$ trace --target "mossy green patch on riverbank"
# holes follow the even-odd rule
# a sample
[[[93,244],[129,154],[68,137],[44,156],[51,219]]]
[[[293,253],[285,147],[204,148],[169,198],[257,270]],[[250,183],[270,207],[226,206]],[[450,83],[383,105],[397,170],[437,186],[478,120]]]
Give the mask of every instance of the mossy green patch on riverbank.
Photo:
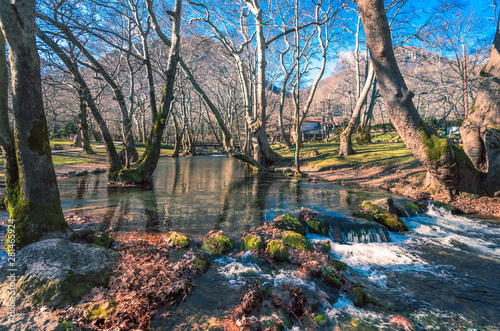
[[[168,237],[172,245],[178,248],[187,248],[190,246],[191,242],[191,240],[186,236],[182,234],[176,232],[172,232]]]
[[[288,258],[288,251],[286,247],[282,241],[280,240],[271,240],[267,245],[267,251],[268,253],[274,260],[279,261],[286,261]]]
[[[381,167],[389,169],[404,168],[416,163],[416,159],[404,143],[377,143],[365,145],[358,145],[354,144],[353,147],[356,153],[345,157],[338,157],[340,142],[313,142],[304,144],[300,152],[304,165],[313,166],[317,170],[333,170],[348,167],[358,166],[361,168],[366,168]],[[293,150],[286,150],[285,145],[277,144],[272,146],[274,150],[284,157],[293,157]],[[315,156],[310,156],[314,149],[319,154]]]
[[[274,227],[279,228],[277,229],[292,231],[298,233],[302,235],[305,235],[305,228],[303,224],[295,217],[290,214],[286,213],[288,214],[281,215],[277,217],[277,218],[273,220],[274,223]]]
[[[263,248],[263,243],[261,238],[257,236],[253,235],[249,235],[245,237],[243,241],[243,249],[246,250],[252,250],[259,249]]]
[[[298,233],[290,231],[288,231],[283,235],[282,239],[283,243],[296,249],[304,251],[310,251],[312,248],[312,244],[302,235]]]
[[[381,207],[374,204],[369,201],[364,201],[361,205],[361,207],[367,210],[368,214],[364,213],[358,213],[354,216],[363,217],[363,215],[369,215],[372,219],[368,220],[373,220],[378,223],[384,225],[388,230],[397,232],[400,231],[408,231],[408,226],[401,220],[397,216],[390,213],[385,210]]]
[[[201,247],[202,250],[216,256],[220,256],[221,255],[226,254],[234,250],[234,245],[233,241],[224,235],[218,234],[203,241]]]

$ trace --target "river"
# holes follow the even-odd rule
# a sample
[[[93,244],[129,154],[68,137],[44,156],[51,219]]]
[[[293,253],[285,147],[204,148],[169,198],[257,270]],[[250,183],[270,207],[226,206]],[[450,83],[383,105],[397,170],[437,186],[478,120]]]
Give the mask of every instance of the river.
[[[432,206],[426,213],[404,219],[411,230],[403,234],[391,233],[390,242],[349,242],[343,245],[330,240],[331,254],[348,265],[350,275],[363,285],[367,292],[391,308],[391,312],[356,308],[346,297],[340,296],[333,302],[325,301],[320,309],[329,319],[328,329],[336,325],[344,329],[391,329],[390,322],[394,316],[405,316],[416,329],[435,330],[498,330],[500,326],[500,226],[499,220],[478,219],[453,215]],[[173,230],[193,236],[203,235],[212,230],[222,230],[236,240],[246,230],[287,212],[298,213],[301,207],[308,207],[327,214],[347,214],[358,207],[362,201],[390,196],[398,198],[386,191],[371,189],[342,187],[325,182],[314,183],[285,177],[280,174],[256,174],[230,157],[213,157],[167,158],[160,160],[151,188],[109,189],[106,184],[106,174],[72,178],[58,181],[65,214],[90,214],[102,216],[101,231],[123,231],[162,232]],[[276,286],[284,282],[295,283],[314,292],[321,292],[314,282],[296,278],[293,273],[276,274],[274,270],[268,270],[251,259],[222,258],[216,261],[208,275],[199,282],[219,284],[205,289],[201,286],[177,308],[178,313],[168,321],[173,329],[178,320],[194,314],[209,316],[225,310],[231,291],[221,292],[220,288],[230,289],[238,284],[243,273]],[[309,234],[310,241],[330,239]],[[0,217],[7,218],[4,212]]]

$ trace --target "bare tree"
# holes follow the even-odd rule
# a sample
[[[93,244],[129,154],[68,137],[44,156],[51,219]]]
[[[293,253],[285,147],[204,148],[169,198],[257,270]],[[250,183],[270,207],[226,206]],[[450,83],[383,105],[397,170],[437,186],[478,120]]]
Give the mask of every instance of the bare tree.
[[[357,0],[364,27],[367,41],[378,82],[392,122],[405,143],[419,161],[423,163],[427,170],[427,185],[430,190],[442,189],[451,194],[455,190],[476,193],[480,193],[479,174],[473,168],[472,164],[461,148],[456,146],[448,140],[440,138],[423,122],[411,100],[414,94],[407,87],[398,67],[394,54],[390,30],[382,0],[373,1],[365,0]]]
[[[1,0],[0,5],[0,26],[9,48],[9,56],[13,97],[13,107],[15,122],[15,141],[18,170],[17,176],[11,172],[15,170],[14,166],[6,168],[10,177],[6,183],[15,187],[8,187],[8,209],[15,225],[15,242],[11,241],[11,236],[6,236],[6,247],[8,251],[17,250],[40,239],[49,232],[65,230],[69,227],[64,218],[61,207],[58,188],[50,149],[48,131],[43,105],[40,69],[40,61],[36,46],[35,0],[19,0],[12,3],[7,0]],[[5,67],[0,67],[5,84]],[[5,54],[5,46],[0,47],[1,54]],[[16,182],[11,182],[14,177],[23,179]],[[7,157],[11,156],[10,151]],[[3,91],[3,100],[5,95]]]

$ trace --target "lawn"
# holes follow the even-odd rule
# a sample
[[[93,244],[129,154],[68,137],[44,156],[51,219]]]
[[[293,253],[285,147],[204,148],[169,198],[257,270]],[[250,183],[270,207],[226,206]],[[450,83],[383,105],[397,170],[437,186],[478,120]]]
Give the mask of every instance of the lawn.
[[[383,167],[388,169],[403,168],[412,165],[416,160],[412,153],[406,147],[405,143],[377,143],[366,145],[358,145],[354,144],[353,147],[356,153],[346,157],[338,157],[340,142],[316,142],[314,143],[305,143],[301,149],[300,154],[303,164],[310,165],[314,165],[317,170],[332,170],[347,167],[358,166],[362,168]],[[276,152],[285,157],[293,157],[294,150],[288,150],[281,144],[277,144],[272,146]],[[319,152],[318,156],[312,156],[313,151]]]

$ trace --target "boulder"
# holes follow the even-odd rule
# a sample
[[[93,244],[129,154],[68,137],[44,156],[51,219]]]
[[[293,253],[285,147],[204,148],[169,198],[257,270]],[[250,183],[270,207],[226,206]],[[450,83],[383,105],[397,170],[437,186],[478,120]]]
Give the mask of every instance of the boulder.
[[[58,322],[58,317],[54,314],[47,310],[34,313],[23,313],[17,312],[15,316],[11,322],[9,319],[8,314],[1,312],[0,313],[2,317],[0,317],[0,330],[12,330],[35,331],[43,330],[46,331],[62,331],[66,330],[63,324]]]
[[[408,227],[397,215],[396,208],[392,199],[393,198],[388,198],[372,201],[365,201],[360,205],[367,213],[360,212],[362,213],[355,214],[355,216],[364,218],[371,221],[374,221],[385,226],[388,230],[396,232],[403,231],[408,231]]]
[[[75,176],[83,176],[88,175],[88,170],[83,170],[76,172]]]
[[[396,211],[397,216],[402,217],[412,217],[424,212],[424,209],[415,202],[407,199],[396,199],[395,201],[394,199],[394,204]]]
[[[33,307],[37,305],[52,306],[59,306],[73,303],[77,301],[94,287],[106,285],[114,265],[117,260],[117,253],[109,249],[72,242],[64,239],[57,238],[40,241],[27,246],[15,253],[15,264],[6,263],[0,270],[0,305],[8,306],[10,298],[9,293],[14,285],[16,295],[15,302],[17,307]],[[15,275],[15,279],[11,275]]]

